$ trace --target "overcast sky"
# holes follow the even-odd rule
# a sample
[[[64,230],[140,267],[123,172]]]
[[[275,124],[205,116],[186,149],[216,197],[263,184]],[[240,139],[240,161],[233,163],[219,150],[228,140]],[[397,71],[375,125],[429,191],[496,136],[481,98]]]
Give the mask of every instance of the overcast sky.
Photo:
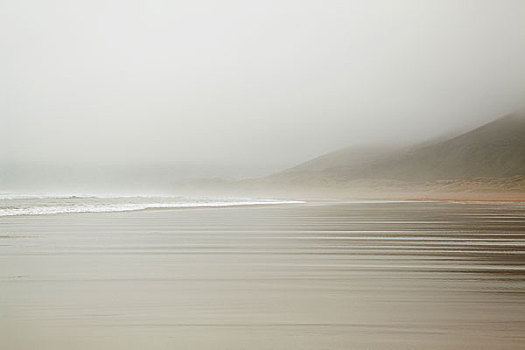
[[[344,146],[396,142],[414,142],[482,124],[525,104],[525,0],[382,1],[288,0],[268,1],[179,1],[173,0],[111,1],[0,0],[0,160],[102,161],[228,163],[279,169]]]

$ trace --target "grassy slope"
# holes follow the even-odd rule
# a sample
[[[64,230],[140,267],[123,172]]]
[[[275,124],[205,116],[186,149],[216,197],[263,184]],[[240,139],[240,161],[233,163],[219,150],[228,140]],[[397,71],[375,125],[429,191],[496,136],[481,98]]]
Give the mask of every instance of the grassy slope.
[[[397,181],[415,183],[443,180],[464,180],[476,178],[507,178],[525,174],[525,117],[520,114],[513,114],[451,139],[424,146],[393,150],[370,149],[366,150],[345,149],[322,156],[277,174],[268,177],[267,181],[279,183],[311,184],[318,183],[339,183],[356,181],[360,179]]]

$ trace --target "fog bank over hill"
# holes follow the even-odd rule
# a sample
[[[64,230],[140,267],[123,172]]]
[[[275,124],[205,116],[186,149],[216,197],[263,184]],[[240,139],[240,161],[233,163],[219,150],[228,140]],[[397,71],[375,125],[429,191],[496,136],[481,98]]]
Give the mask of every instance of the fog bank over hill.
[[[525,192],[525,113],[521,111],[500,118],[475,129],[455,136],[409,146],[382,146],[358,148],[352,146],[320,156],[291,168],[265,177],[258,176],[263,172],[264,166],[257,169],[229,164],[204,165],[193,163],[108,163],[101,165],[87,162],[57,163],[13,163],[3,167],[0,176],[0,186],[5,191],[62,191],[88,193],[104,191],[115,192],[192,193],[249,194],[267,194],[300,195],[326,189],[328,194],[358,192],[366,196],[379,193],[421,191],[477,191],[484,190]]]
[[[168,164],[239,165],[239,176],[262,176],[346,146],[366,147],[412,144],[481,124],[518,108],[525,98],[525,2],[521,0],[405,0],[346,1],[290,0],[253,2],[239,1],[149,1],[99,0],[80,2],[64,1],[6,0],[0,3],[0,75],[0,162],[93,163],[124,163],[147,167],[149,163]],[[226,172],[219,170],[205,176],[223,176]]]
[[[274,188],[287,193],[303,193],[309,195],[323,195],[334,197],[398,198],[434,198],[439,199],[491,198],[525,200],[525,111],[518,111],[470,131],[448,139],[429,142],[409,147],[371,148],[360,148],[350,147],[323,155],[278,173],[254,181],[249,185],[260,188]]]
[[[525,112],[516,112],[461,135],[447,140],[429,144],[397,149],[361,149],[349,148],[327,154],[272,176],[267,180],[279,182],[297,182],[321,180],[344,181],[360,179],[378,179],[408,181],[414,182],[471,178],[478,177],[508,177],[525,174]]]

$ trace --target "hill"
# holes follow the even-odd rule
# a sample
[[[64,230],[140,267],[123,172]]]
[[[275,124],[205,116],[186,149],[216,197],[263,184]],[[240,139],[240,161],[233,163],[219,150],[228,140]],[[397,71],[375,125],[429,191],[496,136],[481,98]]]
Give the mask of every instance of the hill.
[[[434,182],[442,180],[456,181],[479,178],[508,178],[525,175],[525,113],[519,112],[506,116],[468,132],[446,140],[423,145],[397,149],[362,149],[348,148],[327,154],[265,178],[266,182],[273,183],[301,185],[324,184],[337,184],[359,180],[375,181],[384,180],[407,183],[417,183]]]

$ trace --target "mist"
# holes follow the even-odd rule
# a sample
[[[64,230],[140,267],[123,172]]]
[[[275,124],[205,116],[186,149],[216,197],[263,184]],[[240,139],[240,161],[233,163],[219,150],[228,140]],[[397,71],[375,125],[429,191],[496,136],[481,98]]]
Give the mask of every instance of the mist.
[[[525,349],[525,0],[86,0],[0,0],[0,350],[140,350],[147,349],[288,350]]]
[[[65,164],[69,166],[120,164],[137,167],[178,165],[170,176],[187,178],[223,176],[246,177],[270,174],[340,147],[415,143],[472,128],[521,107],[525,96],[525,3],[521,1],[267,1],[258,3],[242,1],[92,1],[86,2],[17,0],[0,2],[0,163],[5,164]]]

